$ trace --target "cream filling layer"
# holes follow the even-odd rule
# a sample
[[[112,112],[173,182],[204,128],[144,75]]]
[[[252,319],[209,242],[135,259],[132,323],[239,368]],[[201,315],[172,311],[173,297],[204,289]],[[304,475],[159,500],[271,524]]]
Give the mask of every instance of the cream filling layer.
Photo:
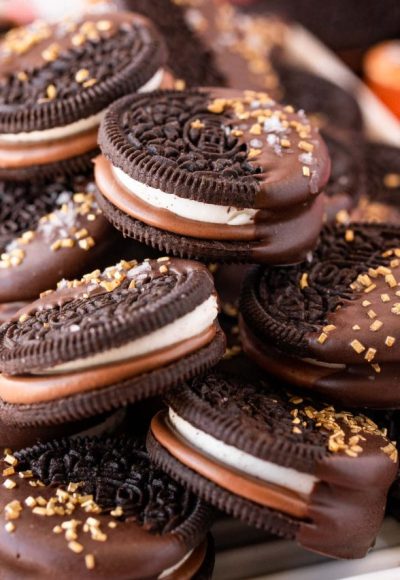
[[[79,120],[67,125],[39,131],[24,132],[13,134],[12,133],[0,134],[0,143],[16,144],[21,143],[35,143],[45,141],[59,140],[83,133],[99,126],[105,114],[106,109],[96,114],[84,119]],[[143,86],[138,89],[138,92],[149,92],[158,88],[162,81],[164,72],[161,67]]]
[[[258,210],[250,208],[239,208],[231,206],[224,206],[200,202],[185,198],[151,187],[132,178],[119,168],[112,166],[113,173],[117,181],[132,195],[136,196],[146,203],[156,208],[170,211],[176,215],[184,218],[201,222],[236,226],[253,224]]]
[[[189,558],[192,554],[194,550],[190,550],[178,563],[165,570],[158,576],[158,580],[161,580],[166,577],[178,570]]]
[[[218,304],[216,296],[211,295],[207,300],[185,315],[169,324],[147,335],[127,343],[120,347],[113,348],[104,352],[85,358],[79,359],[58,365],[51,368],[33,372],[32,374],[41,375],[57,374],[80,371],[92,367],[100,366],[131,359],[154,352],[199,335],[213,324],[218,314]]]
[[[178,415],[170,408],[169,411],[169,421],[177,432],[188,442],[204,454],[227,466],[244,473],[244,475],[250,475],[263,481],[274,484],[306,496],[310,495],[313,489],[314,485],[318,480],[315,476],[301,472],[289,467],[284,467],[266,460],[260,459],[249,454],[231,445],[226,444],[201,430],[195,427]]]

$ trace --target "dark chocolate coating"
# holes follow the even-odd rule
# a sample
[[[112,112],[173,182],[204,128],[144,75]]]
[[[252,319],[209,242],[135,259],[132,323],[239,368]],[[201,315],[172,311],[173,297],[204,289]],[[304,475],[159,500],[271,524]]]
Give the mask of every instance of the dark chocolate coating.
[[[224,374],[212,374],[197,379],[172,391],[167,399],[168,404],[179,416],[206,433],[253,456],[315,475],[318,479],[307,501],[307,515],[303,518],[297,518],[263,506],[240,496],[240,490],[236,493],[212,482],[181,464],[163,446],[162,440],[157,440],[158,431],[153,423],[148,438],[149,451],[154,460],[167,471],[212,504],[249,523],[286,537],[294,537],[303,547],[335,557],[348,558],[362,557],[373,543],[382,521],[387,491],[397,472],[397,456],[392,445],[392,458],[381,449],[390,443],[370,420],[360,415],[356,417],[321,403],[287,394],[284,389],[271,387],[267,382]],[[361,435],[357,452],[351,452],[349,447],[336,448],[332,443],[336,431],[342,431],[348,445],[353,432]],[[247,475],[243,473],[243,486],[246,486]],[[299,417],[297,432],[293,429],[297,421]]]
[[[245,350],[265,368],[297,385],[322,392],[324,396],[352,406],[383,407],[398,407],[400,403],[397,319],[398,282],[396,250],[399,246],[400,232],[396,226],[364,224],[353,224],[349,226],[325,227],[318,247],[310,260],[298,266],[271,270],[258,270],[246,280],[241,300],[241,313],[244,319],[242,336]],[[367,274],[369,272],[364,285],[356,281],[359,275]]]
[[[82,482],[78,493],[93,495],[93,500],[102,510],[100,514],[86,513],[78,507],[72,515],[45,517],[34,514],[26,505],[15,524],[16,528],[14,534],[8,534],[2,525],[0,535],[0,560],[3,577],[8,580],[28,573],[34,579],[54,578],[54,574],[61,578],[70,578],[71,574],[83,579],[95,577],[101,579],[112,578],[124,580],[149,578],[154,580],[166,569],[176,564],[204,539],[212,517],[212,511],[182,487],[152,465],[140,440],[121,438],[80,438],[73,440],[64,439],[26,449],[17,454],[18,462],[17,471],[32,470],[34,478],[42,481],[46,487],[33,488],[28,485],[28,480],[14,477],[18,486],[10,491],[2,487],[0,493],[1,507],[13,500],[20,500],[22,505],[27,496],[54,496],[56,488],[65,488],[70,483]],[[107,536],[106,541],[94,541],[89,533],[83,533],[82,525],[78,526],[78,541],[83,547],[83,552],[78,554],[69,549],[64,534],[54,534],[53,527],[78,516],[83,523],[88,517],[98,519],[101,529]],[[94,556],[95,566],[93,570],[86,569],[84,557],[87,553]],[[124,511],[122,517],[115,518],[108,512],[118,506]],[[107,526],[110,520],[118,523],[114,529]]]

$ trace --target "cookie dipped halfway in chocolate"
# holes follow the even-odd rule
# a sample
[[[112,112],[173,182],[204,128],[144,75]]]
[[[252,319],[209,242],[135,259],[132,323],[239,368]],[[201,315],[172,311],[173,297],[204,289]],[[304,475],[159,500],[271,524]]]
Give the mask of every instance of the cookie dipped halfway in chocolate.
[[[37,298],[41,292],[56,287],[57,282],[64,277],[73,278],[99,266],[104,266],[110,258],[121,246],[120,238],[104,217],[94,197],[95,186],[92,174],[53,179],[46,182],[27,182],[23,183],[0,181],[0,320],[7,320],[23,306],[25,301],[31,301]]]
[[[224,355],[225,339],[217,321],[218,305],[212,278],[204,265],[195,262],[164,258],[140,263],[123,261],[101,273],[99,269],[78,280],[59,283],[58,290],[47,293],[18,313],[18,317],[2,326],[0,332],[0,419],[14,425],[49,425],[85,418],[163,393],[177,383],[214,365]]]
[[[308,260],[297,266],[271,269],[256,268],[244,282],[240,303],[242,344],[247,354],[266,370],[290,383],[321,393],[325,397],[350,406],[378,408],[400,408],[399,348],[400,344],[398,317],[400,312],[400,229],[395,226],[372,224],[351,224],[347,226],[325,226],[318,247]]]
[[[96,159],[95,176],[101,195],[99,203],[107,218],[126,235],[175,255],[219,261],[250,261],[280,264],[298,262],[314,247],[321,228],[324,199],[320,194],[329,177],[330,163],[324,142],[303,113],[297,113],[290,107],[279,106],[265,93],[209,88],[198,90],[156,92],[149,95],[133,95],[120,100],[108,110],[100,128],[99,141],[103,156]]]
[[[382,522],[388,489],[395,477],[398,465],[396,448],[384,435],[374,422],[362,415],[357,415],[320,403],[286,393],[284,388],[274,388],[264,381],[224,374],[211,374],[175,388],[167,397],[168,412],[161,412],[153,419],[147,441],[148,450],[155,463],[206,501],[251,525],[298,542],[303,547],[335,558],[359,558],[364,556],[373,544]]]
[[[98,127],[108,105],[120,97],[131,92],[153,90],[161,86],[163,78],[163,68],[166,57],[163,42],[149,20],[139,15],[115,12],[96,12],[51,24],[38,21],[26,27],[11,30],[0,43],[0,177],[15,180],[27,180],[34,176],[44,177],[60,173],[80,171],[90,166],[92,157],[96,154]]]
[[[73,574],[78,579],[150,579],[165,578],[169,580],[211,578],[213,564],[212,541],[208,542],[206,534],[213,517],[211,509],[151,463],[142,441],[121,437],[99,438],[85,437],[74,439],[63,439],[24,449],[14,454],[9,453],[2,461],[3,483],[0,489],[0,503],[3,522],[0,533],[0,561],[3,579],[9,580],[27,575],[32,579],[45,580],[54,578],[67,579]]]
[[[363,221],[400,224],[400,206],[399,202],[400,190],[400,149],[396,147],[379,143],[367,143],[365,149],[367,173],[367,188],[366,193],[360,200],[357,207],[350,214],[351,221]]]

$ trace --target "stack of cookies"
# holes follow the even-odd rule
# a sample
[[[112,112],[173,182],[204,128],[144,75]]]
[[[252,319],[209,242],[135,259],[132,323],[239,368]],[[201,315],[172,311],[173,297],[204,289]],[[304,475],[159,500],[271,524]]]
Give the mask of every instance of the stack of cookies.
[[[306,112],[255,86],[242,87],[224,75],[205,40],[193,35],[200,68],[194,73],[184,60],[168,56],[167,46],[178,55],[178,45],[168,35],[168,18],[162,27],[167,42],[145,14],[147,3],[137,2],[140,14],[107,8],[53,24],[39,22],[9,32],[0,43],[0,416],[1,475],[0,498],[0,570],[4,580],[65,578],[201,580],[213,577],[214,551],[210,527],[220,512],[331,558],[362,558],[373,545],[383,520],[388,492],[399,471],[396,444],[387,430],[396,416],[385,411],[400,408],[398,365],[400,298],[400,230],[396,223],[366,223],[370,206],[384,203],[388,213],[397,166],[385,163],[392,152],[372,144],[362,147],[363,164],[349,162],[349,135],[362,142],[359,110],[354,104],[353,127],[334,132],[335,119],[329,119],[322,133]],[[146,14],[157,20],[170,2],[162,0]],[[370,156],[368,186],[361,197],[355,184],[366,183],[366,150]],[[340,164],[354,175],[342,192]],[[189,28],[181,27],[178,38],[191,40]],[[173,4],[171,8],[184,22],[185,11]],[[296,73],[284,70],[295,91]],[[308,91],[303,85],[299,93],[304,102]]]

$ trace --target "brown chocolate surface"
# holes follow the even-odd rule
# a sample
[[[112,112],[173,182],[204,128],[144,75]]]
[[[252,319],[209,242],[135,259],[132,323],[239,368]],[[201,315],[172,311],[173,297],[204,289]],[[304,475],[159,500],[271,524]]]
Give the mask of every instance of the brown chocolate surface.
[[[116,245],[117,235],[102,215],[93,196],[94,185],[89,178],[79,178],[54,181],[54,192],[51,183],[43,184],[43,194],[40,190],[41,186],[32,186],[31,192],[28,185],[20,187],[26,190],[27,209],[21,206],[20,215],[13,215],[13,209],[10,205],[12,190],[4,195],[4,202],[10,206],[1,220],[6,231],[0,264],[0,303],[5,303],[33,299],[37,297],[39,293],[54,287],[61,278],[76,276],[104,262],[105,256]],[[25,191],[18,192],[18,208],[22,203]],[[33,213],[36,206],[38,214]],[[42,195],[43,203],[39,199]]]
[[[19,518],[11,520],[16,529],[10,534],[2,524],[0,534],[0,561],[4,578],[11,579],[28,573],[34,579],[52,579],[56,570],[59,578],[69,578],[72,572],[79,578],[114,578],[124,580],[148,578],[154,580],[165,570],[175,565],[194,549],[192,556],[186,563],[183,576],[171,575],[171,580],[178,577],[188,579],[200,567],[205,554],[205,546],[201,544],[207,530],[210,513],[198,500],[151,465],[143,448],[134,439],[130,448],[126,439],[120,440],[120,451],[108,448],[118,440],[104,438],[98,442],[94,439],[86,438],[71,444],[71,452],[68,451],[66,440],[25,450],[20,454],[20,471],[32,469],[33,476],[26,479],[10,476],[18,484],[13,490],[0,489],[0,504],[2,513],[11,513],[10,502],[20,502]],[[66,493],[77,497],[92,496],[91,507],[86,511],[76,503],[71,513],[41,515],[24,503],[26,497],[44,497],[46,502],[52,497],[56,498],[56,490],[67,490],[69,484],[77,483],[77,476],[82,483]],[[54,528],[70,521],[75,533],[75,539],[65,537],[65,530],[55,534]],[[79,459],[77,463],[72,461],[66,469],[62,467],[62,460],[68,461],[69,453]],[[28,482],[43,480],[44,487],[32,488]],[[65,501],[58,495],[58,507],[65,510]],[[52,466],[47,467],[43,461],[46,456],[51,459]],[[92,441],[92,445],[84,453],[84,443]],[[121,515],[112,515],[111,511],[116,508]],[[82,528],[88,521],[86,533]],[[80,549],[73,551],[76,544]]]

